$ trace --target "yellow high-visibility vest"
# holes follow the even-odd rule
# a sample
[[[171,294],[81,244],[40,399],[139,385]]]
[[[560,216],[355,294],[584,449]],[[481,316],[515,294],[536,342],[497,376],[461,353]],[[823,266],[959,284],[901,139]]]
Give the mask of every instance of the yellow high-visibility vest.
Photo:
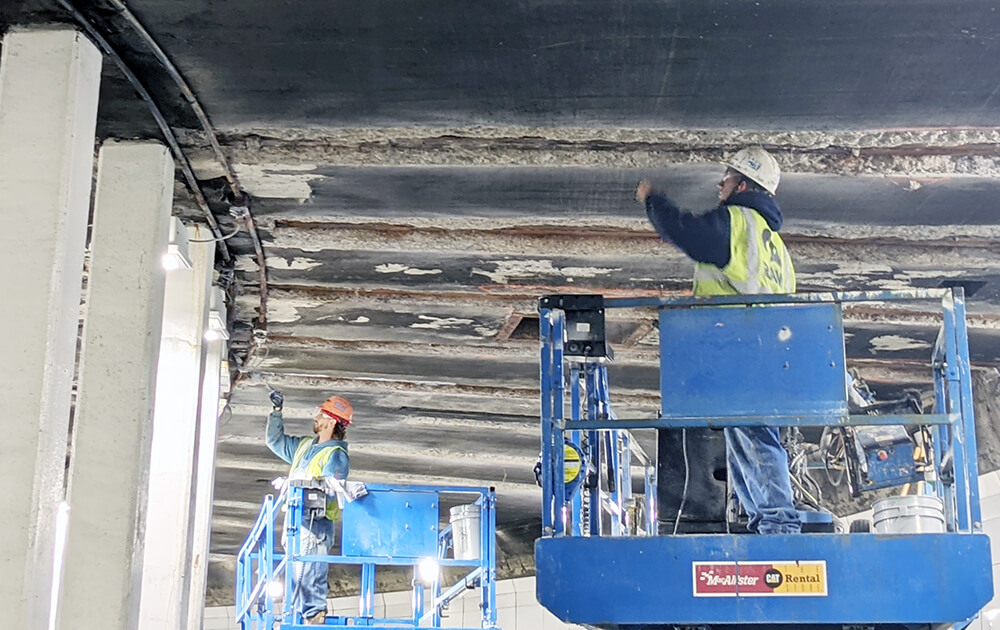
[[[693,291],[695,296],[710,296],[794,293],[796,288],[795,272],[791,259],[780,235],[769,227],[765,219],[753,209],[732,204],[728,209],[730,216],[730,260],[724,268],[705,263],[696,263]]]
[[[325,467],[335,450],[347,451],[340,446],[324,447],[313,456],[303,470],[299,470],[299,466],[309,449],[317,439],[313,437],[303,437],[298,445],[294,454],[288,479],[301,478],[322,479]],[[332,521],[339,521],[341,517],[341,511],[335,495],[327,493],[326,518]]]

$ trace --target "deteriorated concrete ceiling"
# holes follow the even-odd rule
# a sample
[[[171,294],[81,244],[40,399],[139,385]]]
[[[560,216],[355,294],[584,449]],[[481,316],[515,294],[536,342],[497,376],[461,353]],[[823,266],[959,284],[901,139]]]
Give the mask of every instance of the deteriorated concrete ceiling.
[[[311,407],[333,391],[356,402],[357,421],[350,431],[353,478],[366,481],[495,485],[498,490],[500,575],[531,573],[531,544],[539,529],[539,493],[530,471],[538,451],[535,304],[544,293],[581,291],[620,295],[683,295],[693,268],[683,255],[656,240],[632,196],[637,179],[648,177],[693,209],[713,206],[720,159],[745,143],[762,144],[776,155],[784,171],[778,199],[786,215],[785,233],[805,291],[935,287],[958,282],[970,292],[972,359],[981,368],[978,393],[984,465],[1000,467],[1000,441],[994,428],[1000,359],[1000,75],[1000,11],[988,0],[849,0],[833,3],[713,0],[413,1],[134,0],[128,5],[183,74],[208,114],[243,187],[252,195],[269,277],[266,341],[247,356],[259,302],[257,261],[245,232],[232,239],[237,289],[233,364],[244,362],[220,430],[212,547],[214,600],[228,598],[232,559],[274,477],[284,469],[262,444],[266,382],[286,392],[289,426],[304,431]],[[924,381],[936,306],[859,306],[847,310],[849,360],[884,393]],[[233,226],[220,199],[224,174],[183,97],[134,31],[106,0],[79,2],[79,8],[141,78],[178,136],[226,233]],[[611,368],[612,394],[621,408],[656,410],[656,348],[652,312],[617,313],[610,329],[621,359]],[[105,137],[160,137],[152,117],[111,62],[105,64],[98,133]],[[52,0],[9,0],[0,7],[0,26],[72,21]],[[200,214],[179,178],[176,213],[195,220]],[[351,576],[345,574],[335,588],[349,592]]]

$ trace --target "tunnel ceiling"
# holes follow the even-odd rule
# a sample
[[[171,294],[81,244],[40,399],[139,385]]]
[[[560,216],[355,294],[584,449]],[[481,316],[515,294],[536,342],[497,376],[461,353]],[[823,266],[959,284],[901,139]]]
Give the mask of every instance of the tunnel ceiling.
[[[712,207],[722,158],[746,143],[763,144],[784,168],[778,200],[786,216],[784,231],[805,291],[964,286],[969,294],[973,362],[985,369],[1000,365],[1000,73],[1000,15],[994,2],[965,0],[800,2],[549,0],[414,1],[132,0],[128,5],[191,84],[253,204],[269,275],[266,339],[251,351],[252,325],[260,306],[257,263],[245,231],[228,242],[237,257],[233,364],[239,371],[220,429],[212,549],[214,598],[224,603],[230,583],[226,570],[281,465],[262,444],[267,383],[286,392],[288,425],[305,432],[311,409],[330,392],[342,393],[356,403],[357,419],[351,429],[352,477],[364,481],[493,485],[499,490],[500,575],[530,573],[540,494],[530,471],[538,453],[536,298],[551,292],[597,292],[616,295],[685,295],[693,267],[679,252],[657,241],[632,197],[636,181],[647,176],[691,209]],[[879,392],[925,383],[937,305],[848,308],[848,357]],[[78,7],[141,78],[179,138],[226,233],[234,226],[221,199],[222,172],[181,93],[135,32],[110,3],[80,1]],[[629,310],[614,314],[610,329],[621,359],[611,367],[612,395],[621,408],[652,413],[657,407],[654,314]],[[114,65],[105,61],[98,131],[101,137],[160,137],[149,111]],[[0,7],[0,27],[73,21],[52,0],[9,0]],[[175,213],[191,219],[201,216],[179,177]],[[998,452],[1000,441],[987,429],[983,451]],[[997,390],[989,371],[979,376],[985,392]]]

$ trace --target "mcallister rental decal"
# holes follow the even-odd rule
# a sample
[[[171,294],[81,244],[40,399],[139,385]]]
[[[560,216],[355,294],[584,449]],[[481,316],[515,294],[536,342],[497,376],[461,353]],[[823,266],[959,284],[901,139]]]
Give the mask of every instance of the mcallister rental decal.
[[[756,597],[779,596],[827,596],[827,584],[826,561],[752,562],[693,562],[693,594],[697,597]]]

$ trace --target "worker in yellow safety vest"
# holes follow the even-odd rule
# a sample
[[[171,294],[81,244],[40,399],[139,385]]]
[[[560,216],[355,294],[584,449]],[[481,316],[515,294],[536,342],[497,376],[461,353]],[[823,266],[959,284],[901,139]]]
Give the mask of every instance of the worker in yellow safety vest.
[[[284,399],[280,392],[272,390],[269,397],[274,407],[267,421],[266,442],[271,451],[291,465],[288,479],[345,480],[350,470],[345,431],[353,419],[353,408],[347,400],[333,395],[317,408],[313,421],[313,436],[300,437],[287,435],[284,430],[282,411]],[[296,562],[294,568],[293,605],[308,625],[324,625],[327,614],[328,580],[328,564],[313,562]],[[326,509],[324,516],[303,518],[300,539],[300,553],[304,555],[327,555],[335,540],[335,523],[342,518],[335,491],[328,490]]]
[[[726,164],[726,170],[718,185],[718,205],[704,213],[694,213],[680,209],[664,192],[656,191],[647,180],[640,181],[635,197],[645,208],[647,216],[663,241],[672,243],[695,261],[694,296],[774,294],[793,293],[795,289],[795,271],[789,254],[779,234],[783,218],[774,197],[780,178],[780,168],[774,157],[761,147],[747,147],[736,152]],[[775,427],[726,427],[727,456],[730,478],[738,499],[749,515],[749,530],[763,534],[798,533],[801,529],[800,517],[794,507],[786,452],[781,444],[779,430]]]

